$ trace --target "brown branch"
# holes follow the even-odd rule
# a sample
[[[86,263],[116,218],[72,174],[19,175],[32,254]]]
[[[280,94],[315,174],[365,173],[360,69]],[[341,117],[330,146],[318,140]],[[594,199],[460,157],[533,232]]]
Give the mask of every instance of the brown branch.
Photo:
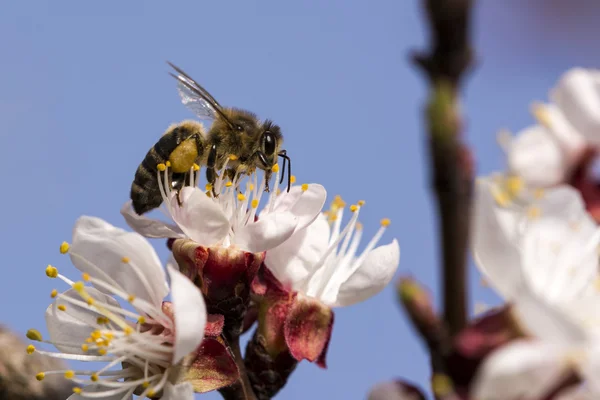
[[[234,337],[236,338],[226,340],[231,350],[240,374],[240,379],[235,384],[219,390],[220,393],[225,400],[257,400],[250,383],[244,362],[244,358],[241,353],[239,340],[239,336]]]
[[[472,52],[469,40],[472,0],[424,0],[431,31],[431,48],[429,52],[416,55],[414,59],[426,74],[430,82],[431,89],[426,114],[426,120],[429,131],[429,145],[432,173],[432,185],[437,199],[440,224],[440,235],[443,257],[441,273],[443,285],[442,289],[444,302],[444,321],[451,335],[455,334],[467,324],[467,304],[466,272],[469,225],[473,180],[473,169],[470,151],[461,140],[462,125],[458,105],[458,93],[460,82],[472,63]]]

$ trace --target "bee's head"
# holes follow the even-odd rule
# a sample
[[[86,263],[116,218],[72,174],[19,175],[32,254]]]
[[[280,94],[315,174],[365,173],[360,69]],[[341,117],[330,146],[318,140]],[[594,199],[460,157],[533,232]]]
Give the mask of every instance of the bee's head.
[[[270,120],[266,120],[261,127],[261,133],[259,137],[259,156],[260,168],[266,170],[272,168],[277,162],[278,155],[283,139],[280,127],[274,124]]]

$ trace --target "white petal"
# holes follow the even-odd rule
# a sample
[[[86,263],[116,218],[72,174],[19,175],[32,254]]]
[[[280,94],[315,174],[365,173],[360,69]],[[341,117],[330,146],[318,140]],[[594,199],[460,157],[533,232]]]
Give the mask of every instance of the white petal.
[[[280,245],[292,236],[298,224],[298,217],[289,211],[280,213],[270,213],[256,222],[250,223],[240,229],[240,231],[235,232],[234,241],[239,248],[252,253],[256,253],[272,249]]]
[[[194,392],[192,386],[189,382],[185,382],[174,385],[168,382],[164,389],[164,393],[160,400],[194,400]]]
[[[177,270],[169,266],[168,270],[171,281],[171,296],[174,310],[175,328],[175,339],[173,364],[177,363],[184,357],[196,349],[202,341],[207,318],[207,312],[205,303],[202,295],[199,289],[186,277]]]
[[[593,146],[600,146],[600,77],[598,71],[579,68],[574,68],[565,73],[560,79],[557,85],[551,93],[551,97],[561,110],[572,126],[580,132]]]
[[[82,351],[81,346],[90,335],[93,330],[98,329],[97,320],[100,315],[92,309],[86,306],[82,307],[75,305],[61,299],[57,299],[46,309],[45,318],[51,342],[61,342],[72,343],[73,346],[56,345],[57,349],[66,353],[77,354],[87,354]],[[115,299],[102,293],[91,287],[86,290],[96,301],[115,306],[119,306]],[[83,301],[80,295],[73,289],[65,291],[62,295],[78,300]],[[66,305],[66,311],[61,311],[56,307],[61,304]]]
[[[571,166],[585,148],[586,144],[585,138],[571,125],[562,112],[559,107],[554,104],[546,104],[542,106],[544,117],[548,125],[547,128],[552,134],[559,144],[562,150],[565,155],[567,164]]]
[[[515,174],[520,177],[529,185],[536,187],[546,187],[555,185],[563,181],[566,171],[566,165],[565,156],[557,142],[548,131],[543,127],[537,125],[528,128],[519,133],[511,143],[508,152],[508,165],[510,170]]]
[[[282,212],[289,211],[293,214],[298,217],[298,224],[296,231],[304,228],[313,222],[320,213],[326,200],[327,193],[325,189],[321,184],[308,184],[308,189],[304,192],[300,186],[295,186],[291,188],[289,193],[285,191],[278,195],[275,201],[273,212]],[[261,214],[261,218],[267,213],[263,210]]]
[[[488,282],[504,297],[510,297],[515,287],[521,281],[520,264],[520,255],[514,241],[517,235],[518,221],[510,211],[503,210],[498,207],[491,192],[491,184],[479,179],[476,184],[476,189],[471,245],[474,259],[477,266]]]
[[[149,218],[144,215],[140,215],[136,214],[132,207],[132,202],[130,201],[126,202],[121,209],[121,213],[125,219],[127,224],[136,232],[148,238],[175,238],[184,237],[183,232],[175,225],[158,220]]]
[[[221,207],[198,188],[184,187],[181,191],[182,205],[180,208],[176,194],[172,197],[170,206],[173,219],[187,236],[199,244],[205,246],[210,246],[222,240],[228,234],[230,227],[229,220],[223,212]]]
[[[539,338],[547,342],[561,346],[571,346],[578,345],[584,342],[586,338],[586,333],[583,328],[574,321],[572,317],[546,301],[539,295],[533,294],[527,285],[523,285],[515,291],[519,294],[514,298],[513,309],[513,315],[519,326],[522,329],[532,336]]]
[[[290,285],[293,289],[298,290],[303,286],[307,277],[327,250],[330,233],[330,228],[326,218],[321,214],[315,221],[304,229],[295,232],[290,238],[280,245],[268,251],[266,255],[265,264],[278,280],[286,285]]]
[[[538,399],[551,389],[565,374],[568,366],[565,360],[566,349],[539,341],[529,340],[519,340],[507,345],[492,353],[478,370],[470,397],[477,399],[496,400],[507,400]]]
[[[341,286],[337,295],[336,302],[330,306],[348,306],[363,301],[372,296],[378,293],[390,282],[398,267],[400,259],[400,248],[398,242],[394,239],[390,244],[379,246],[370,252],[365,260],[356,272],[349,277]]]
[[[600,237],[596,232],[598,228],[593,220],[582,208],[580,218],[572,220],[560,217],[544,216],[530,223],[523,236],[522,248],[523,254],[522,266],[525,276],[535,292],[554,304],[565,305],[569,301],[596,290],[594,286],[598,272],[598,262],[597,249],[600,242]]]
[[[158,307],[168,292],[165,273],[154,249],[146,239],[138,233],[126,231],[113,226],[99,218],[83,216],[78,219],[74,227],[73,240],[70,251],[73,264],[81,271],[119,286],[127,293],[148,301]],[[129,259],[127,263],[122,262],[124,257]],[[99,290],[106,291],[100,287]]]

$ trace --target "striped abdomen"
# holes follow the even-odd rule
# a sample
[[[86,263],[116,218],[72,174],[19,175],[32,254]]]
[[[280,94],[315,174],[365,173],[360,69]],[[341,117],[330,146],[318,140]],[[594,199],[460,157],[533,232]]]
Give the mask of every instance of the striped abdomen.
[[[168,128],[166,132],[153,147],[149,150],[144,159],[137,169],[134,180],[131,187],[131,191],[130,195],[133,207],[135,212],[140,215],[160,206],[162,202],[162,198],[158,184],[157,165],[162,163],[166,163],[175,149],[183,142],[187,139],[195,135],[192,139],[197,145],[195,147],[200,158],[202,152],[201,142],[203,133],[202,127],[199,123],[192,121],[186,121]],[[188,173],[172,173],[172,182],[179,182],[184,180]]]

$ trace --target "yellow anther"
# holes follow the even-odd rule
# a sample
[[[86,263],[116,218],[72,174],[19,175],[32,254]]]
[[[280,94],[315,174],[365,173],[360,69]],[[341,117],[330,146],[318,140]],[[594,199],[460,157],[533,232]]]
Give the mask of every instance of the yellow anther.
[[[365,201],[363,200],[359,200],[357,203],[358,205],[362,207],[363,205],[364,207]]]
[[[57,308],[61,311],[66,311],[66,306],[63,304],[59,304]]]
[[[32,345],[28,345],[26,349],[27,354],[31,354],[35,352],[36,347]]]
[[[41,381],[45,378],[45,373],[43,372],[41,372],[35,375],[36,380]]]
[[[166,161],[165,165],[167,168],[171,167],[171,162],[170,161]]]
[[[107,354],[107,350],[103,348],[99,349],[97,350],[99,351],[97,351],[99,355],[103,356]]]
[[[280,165],[276,164],[272,166],[272,172],[277,173],[279,170],[279,166]]]
[[[51,292],[50,296],[52,297],[50,298],[54,298],[58,295],[58,291],[55,289],[54,288]]]
[[[155,392],[154,390],[150,390],[147,392],[147,396],[150,397],[154,397],[156,393]]]
[[[67,370],[66,372],[65,370],[64,377],[67,379],[73,379],[75,376],[75,372],[72,370]]]
[[[227,181],[225,185],[226,187],[230,187],[234,184],[230,181],[229,181],[228,182]]]
[[[544,189],[540,188],[538,188],[534,190],[533,194],[535,199],[538,200],[542,199],[544,197],[545,193]]]
[[[127,263],[131,262],[130,261],[130,258],[126,256],[124,256],[121,258],[121,262],[126,264]]]
[[[133,295],[129,295],[127,299],[128,301],[128,302],[132,303],[135,299],[135,296]]]
[[[145,380],[142,384],[142,386],[144,389],[149,387],[150,386],[150,382],[146,381]]]
[[[506,179],[506,188],[509,193],[509,194],[514,195],[513,196],[517,194],[522,190],[524,185],[523,181],[520,177],[516,176],[511,176]]]
[[[205,194],[207,197],[212,197],[213,195],[212,196],[212,191],[206,191]]]
[[[238,159],[238,157],[236,155],[232,154],[230,156],[229,154],[229,159],[230,161],[234,161]]]
[[[106,332],[105,334],[104,332],[104,337],[109,340],[111,340],[115,337],[114,336],[111,332]]]
[[[89,282],[91,278],[89,274],[88,273],[84,273],[82,274],[82,278],[85,282]]]
[[[90,378],[91,381],[95,382],[99,380],[99,376],[95,373],[91,375]]]
[[[26,337],[31,340],[36,341],[42,341],[43,339],[42,335],[38,330],[34,329],[29,329],[26,334]]]
[[[388,218],[383,218],[380,222],[381,226],[386,227],[387,227],[391,224],[391,220]]]
[[[340,195],[336,195],[333,200],[332,203],[332,209],[337,208],[341,208],[345,207],[346,203],[343,200]]]
[[[291,175],[290,180],[291,184],[292,184],[296,182],[296,177],[295,175]]]
[[[165,171],[166,169],[166,165],[162,163],[158,163],[160,164],[157,164],[157,170],[161,172]]]
[[[84,291],[84,289],[85,287],[83,282],[79,281],[78,282],[74,282],[72,285],[72,288],[76,291],[80,293],[80,292]]]
[[[95,330],[90,333],[90,337],[95,340],[102,337],[102,335],[100,331],[99,330]]]
[[[237,196],[237,200],[239,201],[243,201],[247,198],[246,197],[244,194],[240,193],[238,193]]]
[[[535,119],[542,125],[546,127],[551,127],[551,119],[550,114],[547,107],[543,104],[538,102],[534,102],[531,106],[531,111]]]
[[[79,387],[75,387],[72,389],[75,394],[80,394],[82,393],[82,389]]]
[[[276,192],[276,195],[280,195],[281,193],[281,189],[278,188]]]
[[[96,342],[95,340],[97,346],[101,347],[103,346],[107,346],[107,343],[105,339],[101,338],[97,339],[96,338]]]
[[[141,316],[140,316],[137,321],[139,325],[140,324],[141,325],[146,323],[146,321],[145,317]]]
[[[251,207],[253,208],[257,208],[259,204],[259,203],[258,199],[253,199],[251,202]]]
[[[304,192],[308,190],[309,186],[307,183],[305,183],[301,185],[302,192],[303,190]]]
[[[55,278],[58,276],[58,272],[57,268],[52,266],[53,265],[48,265],[45,271],[46,275],[50,278]]]
[[[539,217],[540,216],[542,212],[540,208],[536,206],[530,206],[527,211],[527,215],[530,219],[534,219]]]
[[[494,199],[498,206],[503,207],[507,207],[511,202],[511,198],[506,192],[493,190],[492,193]]]
[[[103,316],[99,316],[98,318],[97,316],[97,324],[102,325],[110,323],[108,318]]]
[[[349,208],[351,212],[356,212],[358,210],[358,206],[353,204],[353,206],[352,204]]]
[[[86,344],[87,343],[91,343],[93,342],[92,338],[89,337],[85,339]]]
[[[207,191],[211,191],[213,186],[211,185],[213,184],[207,183],[205,186],[205,190]]]
[[[90,304],[90,306],[94,304],[95,300],[91,297],[89,297],[86,301],[89,306]]]
[[[194,163],[192,167],[194,171],[198,171],[200,170],[200,166],[198,164]]]
[[[89,350],[89,346],[86,344],[82,344],[81,347],[82,351],[87,352]]]
[[[130,326],[126,326],[128,327],[125,327],[123,331],[124,331],[125,335],[131,335],[133,332],[133,328],[130,327]]]
[[[357,222],[355,226],[355,229],[360,231],[361,230],[363,229],[363,225],[359,222]]]
[[[254,186],[251,182],[249,185],[248,183],[248,189],[249,191],[253,191],[254,190]]]
[[[66,242],[62,242],[60,246],[60,253],[63,254],[67,253],[69,251],[70,245]]]

